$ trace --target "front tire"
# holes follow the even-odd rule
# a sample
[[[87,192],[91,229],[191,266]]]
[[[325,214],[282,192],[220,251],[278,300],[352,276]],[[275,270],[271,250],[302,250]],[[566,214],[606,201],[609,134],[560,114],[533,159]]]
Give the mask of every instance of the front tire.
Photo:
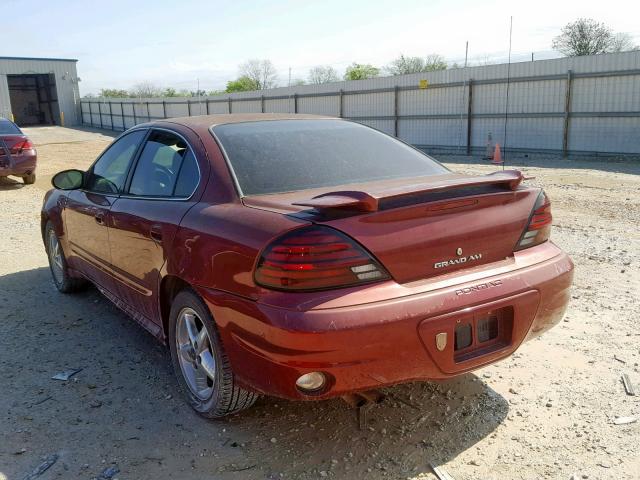
[[[169,323],[169,340],[173,367],[180,386],[192,407],[201,415],[208,418],[218,418],[241,411],[253,405],[259,396],[238,386],[222,344],[214,321],[208,308],[192,290],[183,290],[175,298],[172,304]]]
[[[74,278],[69,275],[66,259],[58,238],[52,223],[48,221],[45,227],[45,249],[49,260],[49,264],[54,284],[59,291],[63,293],[71,293],[79,290],[86,286],[86,282],[84,279]]]

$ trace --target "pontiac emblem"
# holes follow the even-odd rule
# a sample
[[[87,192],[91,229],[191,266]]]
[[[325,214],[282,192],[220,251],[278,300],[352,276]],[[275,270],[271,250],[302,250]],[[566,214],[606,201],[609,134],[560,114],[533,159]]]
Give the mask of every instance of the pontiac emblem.
[[[446,347],[447,343],[447,333],[445,332],[440,332],[442,333],[438,333],[435,337],[436,341],[436,346],[439,351],[443,351]]]
[[[463,252],[463,251],[461,247],[458,247],[456,251],[456,254],[459,256],[461,256]]]

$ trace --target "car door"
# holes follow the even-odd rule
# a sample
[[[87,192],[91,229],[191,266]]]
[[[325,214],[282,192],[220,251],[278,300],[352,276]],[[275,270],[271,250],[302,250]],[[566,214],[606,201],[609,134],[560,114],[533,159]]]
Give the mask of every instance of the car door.
[[[200,169],[193,150],[184,137],[174,131],[162,129],[152,129],[142,148],[125,191],[111,207],[110,241],[112,262],[118,279],[118,296],[147,320],[159,323],[158,300],[159,277],[178,227],[183,217],[196,201],[193,197],[200,180]],[[142,320],[143,324],[149,325],[147,321]]]
[[[80,271],[97,284],[110,292],[114,292],[115,286],[113,279],[109,241],[110,209],[124,187],[133,159],[147,132],[146,128],[125,134],[113,143],[96,161],[86,173],[83,188],[69,193],[63,215],[70,251],[67,256],[71,267]]]

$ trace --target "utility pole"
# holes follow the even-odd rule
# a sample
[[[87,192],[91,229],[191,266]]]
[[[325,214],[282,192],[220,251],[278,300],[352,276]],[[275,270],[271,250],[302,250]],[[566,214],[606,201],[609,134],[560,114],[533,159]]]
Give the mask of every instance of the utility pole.
[[[468,53],[468,41],[466,41],[465,58],[464,68],[465,67],[467,67]]]

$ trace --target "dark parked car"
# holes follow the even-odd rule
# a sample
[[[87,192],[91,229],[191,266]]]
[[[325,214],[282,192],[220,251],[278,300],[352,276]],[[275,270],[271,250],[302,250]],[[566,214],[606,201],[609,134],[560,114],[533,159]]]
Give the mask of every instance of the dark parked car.
[[[152,334],[169,345],[176,374],[192,406],[204,416],[217,417],[247,408],[260,393],[294,399],[323,399],[418,379],[441,379],[459,375],[501,359],[561,320],[568,302],[573,273],[572,260],[549,240],[551,221],[550,201],[540,188],[526,186],[519,171],[505,171],[483,176],[457,175],[423,153],[379,131],[349,121],[305,115],[239,114],[170,119],[135,126],[116,139],[86,172],[70,170],[56,174],[42,210],[42,232],[56,287],[69,293],[89,281]]]
[[[0,117],[0,177],[13,176],[17,176],[22,178],[25,184],[33,184],[36,179],[36,172],[37,154],[33,144],[15,123],[7,119]]]

